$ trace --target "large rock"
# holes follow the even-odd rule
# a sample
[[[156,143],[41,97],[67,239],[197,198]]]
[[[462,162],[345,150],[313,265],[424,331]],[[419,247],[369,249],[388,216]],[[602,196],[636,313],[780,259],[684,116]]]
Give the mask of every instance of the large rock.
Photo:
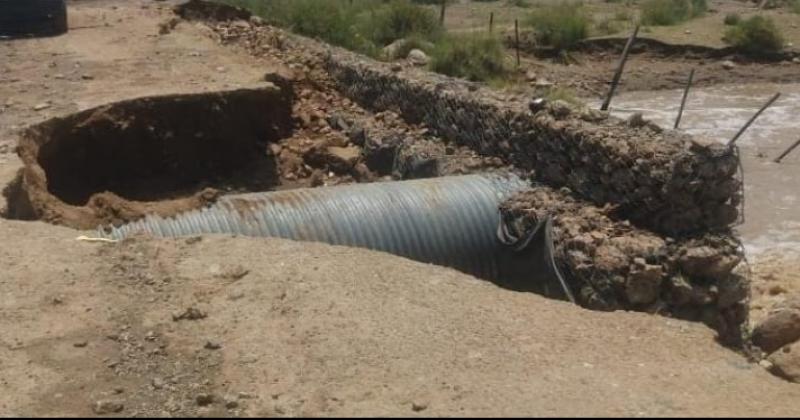
[[[797,383],[800,383],[800,342],[796,342],[792,344],[785,346],[768,357],[768,359],[772,364],[771,371],[775,374],[790,381]]]
[[[418,66],[422,66],[427,65],[430,60],[426,53],[419,49],[413,49],[408,53],[407,59],[413,64]]]
[[[626,282],[626,294],[630,302],[634,304],[645,304],[653,302],[658,298],[659,292],[664,275],[661,265],[654,265],[646,264],[644,259],[637,258],[634,266]]]
[[[767,353],[771,353],[785,345],[797,341],[800,337],[800,311],[796,308],[784,308],[778,310],[769,316],[765,320],[755,327],[752,337],[753,343],[758,346]]]
[[[343,172],[349,170],[354,167],[361,157],[361,149],[355,146],[339,147],[332,146],[326,149],[327,155],[327,160],[332,169]]]
[[[731,271],[738,265],[741,260],[740,256],[730,255],[724,255],[719,249],[715,249],[709,246],[700,246],[687,249],[686,253],[682,255],[679,262],[682,270],[689,275],[718,281],[725,278],[730,275]]]

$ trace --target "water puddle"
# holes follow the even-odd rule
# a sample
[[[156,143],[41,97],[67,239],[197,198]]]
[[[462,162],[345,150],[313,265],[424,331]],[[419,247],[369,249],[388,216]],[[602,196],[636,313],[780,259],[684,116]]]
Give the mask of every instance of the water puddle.
[[[785,149],[800,137],[800,84],[750,84],[737,86],[724,86],[691,90],[679,128],[689,133],[724,143],[730,140],[752,115],[777,92],[782,93],[778,101],[765,111],[738,141],[742,155],[745,179],[745,222],[739,229],[749,254],[758,254],[778,248],[800,249],[800,187],[800,150],[796,150],[779,164],[772,162]],[[612,101],[612,110],[615,115],[625,118],[636,112],[664,127],[673,128],[683,92],[676,91],[634,92],[621,94]]]

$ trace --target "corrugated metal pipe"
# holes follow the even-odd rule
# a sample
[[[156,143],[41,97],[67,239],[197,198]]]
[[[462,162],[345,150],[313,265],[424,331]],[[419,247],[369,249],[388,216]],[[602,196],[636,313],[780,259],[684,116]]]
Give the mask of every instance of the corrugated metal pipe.
[[[151,216],[120,227],[99,229],[102,237],[121,239],[140,232],[160,237],[175,237],[213,233],[282,238],[367,248],[386,252],[423,262],[447,266],[518,289],[539,291],[542,282],[563,285],[547,253],[552,248],[545,230],[541,232],[533,253],[542,255],[531,255],[528,238],[522,248],[501,238],[499,204],[513,193],[529,185],[516,176],[507,174],[482,174],[393,182],[385,182],[225,196],[212,206],[167,218]]]

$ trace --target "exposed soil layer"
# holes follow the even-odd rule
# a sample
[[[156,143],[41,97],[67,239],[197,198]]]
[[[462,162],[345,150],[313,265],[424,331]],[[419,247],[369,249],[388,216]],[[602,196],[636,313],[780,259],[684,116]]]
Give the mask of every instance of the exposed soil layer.
[[[538,187],[515,195],[500,207],[503,218],[517,236],[522,236],[547,217],[553,217],[554,259],[582,306],[597,310],[637,310],[704,322],[719,332],[722,342],[740,345],[748,312],[749,285],[746,265],[741,265],[743,253],[732,233],[716,233],[680,239],[663,238],[613,218],[614,207],[599,208],[580,201],[567,192]]]
[[[274,85],[258,89],[245,89],[227,92],[180,95],[136,99],[91,109],[63,118],[56,118],[30,128],[21,137],[18,153],[25,164],[18,187],[9,187],[7,216],[28,219],[33,218],[84,229],[108,223],[117,223],[134,219],[151,212],[167,215],[204,205],[214,200],[219,191],[259,191],[269,189],[279,183],[275,161],[266,152],[267,145],[291,133],[291,105]]]

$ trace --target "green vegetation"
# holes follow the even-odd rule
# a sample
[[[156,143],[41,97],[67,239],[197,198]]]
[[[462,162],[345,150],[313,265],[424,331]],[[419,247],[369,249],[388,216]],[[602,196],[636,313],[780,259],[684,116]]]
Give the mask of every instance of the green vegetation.
[[[725,16],[724,20],[724,24],[730,26],[738,25],[741,21],[741,17],[739,14],[735,13],[730,13]]]
[[[397,40],[412,36],[417,38],[431,41],[440,37],[443,32],[436,15],[432,10],[415,5],[409,0],[272,0],[218,0],[225,3],[246,8],[273,24],[306,36],[318,38],[335,45],[373,56],[380,54],[381,48]]]
[[[795,13],[800,14],[800,0],[792,0],[789,5],[791,11],[792,11]]]
[[[708,10],[707,0],[646,0],[641,7],[641,22],[646,25],[661,26],[666,26],[678,24],[689,19],[701,16]]]
[[[572,105],[577,106],[584,106],[585,104],[577,98],[576,94],[572,90],[568,88],[558,87],[550,87],[545,95],[548,102],[554,102],[558,100],[564,101]]]
[[[397,40],[412,36],[429,40],[435,40],[442,34],[443,30],[435,13],[429,9],[417,6],[407,1],[394,0],[384,6],[376,8],[369,12],[368,18],[359,20],[359,33],[380,46],[385,46]]]
[[[580,41],[587,37],[590,20],[589,16],[585,13],[580,3],[564,2],[556,4],[543,6],[533,11],[528,22],[533,26],[538,41],[543,44],[551,46],[559,50],[565,50],[575,46]]]
[[[780,31],[772,20],[767,17],[757,15],[742,21],[727,30],[723,39],[729,44],[740,49],[745,52],[754,55],[782,51],[784,44],[784,40]]]
[[[490,36],[469,34],[467,35],[449,35],[442,39],[436,46],[432,52],[430,66],[432,70],[446,75],[463,78],[474,81],[486,81],[506,75],[508,71],[505,61],[504,48],[500,40]]]

